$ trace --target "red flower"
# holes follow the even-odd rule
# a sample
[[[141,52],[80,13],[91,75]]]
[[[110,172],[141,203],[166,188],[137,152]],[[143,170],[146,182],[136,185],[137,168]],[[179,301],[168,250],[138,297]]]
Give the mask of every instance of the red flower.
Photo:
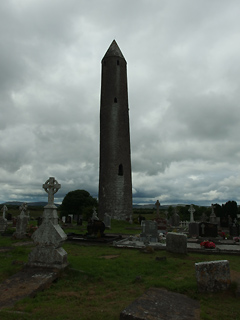
[[[200,243],[200,246],[203,247],[211,249],[215,248],[215,244],[214,243],[207,240],[204,241]]]

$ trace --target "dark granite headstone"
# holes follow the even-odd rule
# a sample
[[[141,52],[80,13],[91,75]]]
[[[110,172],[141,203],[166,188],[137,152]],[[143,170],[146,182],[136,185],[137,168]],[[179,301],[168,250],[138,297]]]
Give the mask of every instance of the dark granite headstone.
[[[230,226],[229,225],[229,221],[228,217],[220,217],[220,226],[225,228],[226,227]]]
[[[229,232],[230,236],[237,237],[239,236],[239,231],[240,227],[239,229],[239,224],[234,223],[230,225],[229,228]]]
[[[65,224],[66,223],[67,224],[71,224],[72,222],[71,216],[66,216]]]
[[[190,222],[189,225],[189,236],[192,237],[198,237],[199,235],[199,223],[195,222]]]
[[[218,228],[217,224],[214,223],[202,222],[200,223],[199,224],[199,236],[204,237],[217,237],[218,235]]]

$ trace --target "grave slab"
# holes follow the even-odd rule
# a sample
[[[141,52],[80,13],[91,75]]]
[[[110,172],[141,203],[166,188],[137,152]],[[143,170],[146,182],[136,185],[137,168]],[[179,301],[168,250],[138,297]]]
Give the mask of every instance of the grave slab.
[[[16,302],[26,297],[35,297],[36,293],[45,289],[49,287],[54,280],[60,276],[60,271],[52,269],[34,268],[27,268],[17,273],[0,284],[0,293],[1,291],[0,300],[0,309],[7,307],[13,306]]]
[[[184,295],[168,291],[164,289],[150,288],[150,289],[121,312],[120,316],[120,320],[196,320],[200,319],[200,303]]]

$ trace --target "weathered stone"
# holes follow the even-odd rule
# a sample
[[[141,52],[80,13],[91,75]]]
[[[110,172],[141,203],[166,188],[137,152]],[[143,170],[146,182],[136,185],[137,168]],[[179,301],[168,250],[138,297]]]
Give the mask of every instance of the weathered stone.
[[[187,254],[187,236],[184,234],[176,233],[172,232],[168,232],[166,238],[166,250],[170,252],[176,253]]]
[[[22,239],[26,237],[26,232],[29,220],[29,218],[25,216],[26,217],[21,217],[20,214],[17,218],[16,227],[16,231],[13,235],[14,238],[18,239]]]
[[[22,239],[26,237],[27,225],[28,227],[29,220],[29,216],[27,212],[27,203],[22,203],[20,207],[19,206],[20,214],[17,218],[16,227],[16,231],[13,235],[14,238],[18,239]]]
[[[230,275],[229,261],[227,260],[221,260],[217,261],[203,262],[195,263],[196,279],[197,279],[198,291],[200,292],[213,292],[225,290],[228,288],[231,282]]]
[[[159,237],[158,233],[158,229],[157,222],[155,221],[147,220],[143,220],[141,224],[142,226],[142,232],[140,235],[140,240],[144,242],[147,241],[154,242],[158,242],[158,237]]]
[[[8,224],[7,223],[7,219],[6,219],[2,217],[0,217],[0,233],[4,233],[6,231]]]
[[[104,219],[105,212],[110,215],[112,219],[123,220],[128,219],[130,222],[132,218],[132,186],[131,163],[130,137],[129,124],[128,100],[127,81],[127,63],[118,46],[115,39],[110,46],[102,60],[101,104],[100,109],[100,159],[99,182],[99,201],[98,216],[100,220]]]
[[[199,302],[179,293],[170,292],[164,289],[150,288],[150,289],[121,312],[120,316],[120,320],[196,320],[200,319],[200,306]]]
[[[32,238],[37,245],[29,255],[28,266],[33,267],[40,267],[51,268],[64,269],[68,265],[67,258],[67,253],[64,249],[60,247],[63,241],[67,240],[67,236],[62,229],[58,223],[58,219],[57,208],[54,204],[54,194],[59,190],[60,186],[54,178],[50,177],[43,186],[43,187],[48,194],[48,205],[44,207],[43,219],[42,223],[37,230],[33,233]]]

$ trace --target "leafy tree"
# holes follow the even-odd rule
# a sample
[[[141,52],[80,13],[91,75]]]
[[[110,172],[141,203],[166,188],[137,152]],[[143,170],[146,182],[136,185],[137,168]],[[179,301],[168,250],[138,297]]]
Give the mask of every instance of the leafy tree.
[[[223,207],[216,203],[212,205],[214,205],[214,213],[215,213],[217,217],[223,217]]]
[[[233,221],[236,217],[237,218],[238,209],[236,201],[230,201],[226,202],[223,206],[223,213],[225,217],[228,217],[228,214],[232,219]]]
[[[92,209],[93,207],[97,207],[98,204],[97,199],[93,198],[87,191],[83,190],[76,190],[68,193],[64,198],[62,202],[61,208],[61,214],[62,216],[70,214],[78,215],[78,220],[80,215],[84,215],[85,220],[92,213]]]

